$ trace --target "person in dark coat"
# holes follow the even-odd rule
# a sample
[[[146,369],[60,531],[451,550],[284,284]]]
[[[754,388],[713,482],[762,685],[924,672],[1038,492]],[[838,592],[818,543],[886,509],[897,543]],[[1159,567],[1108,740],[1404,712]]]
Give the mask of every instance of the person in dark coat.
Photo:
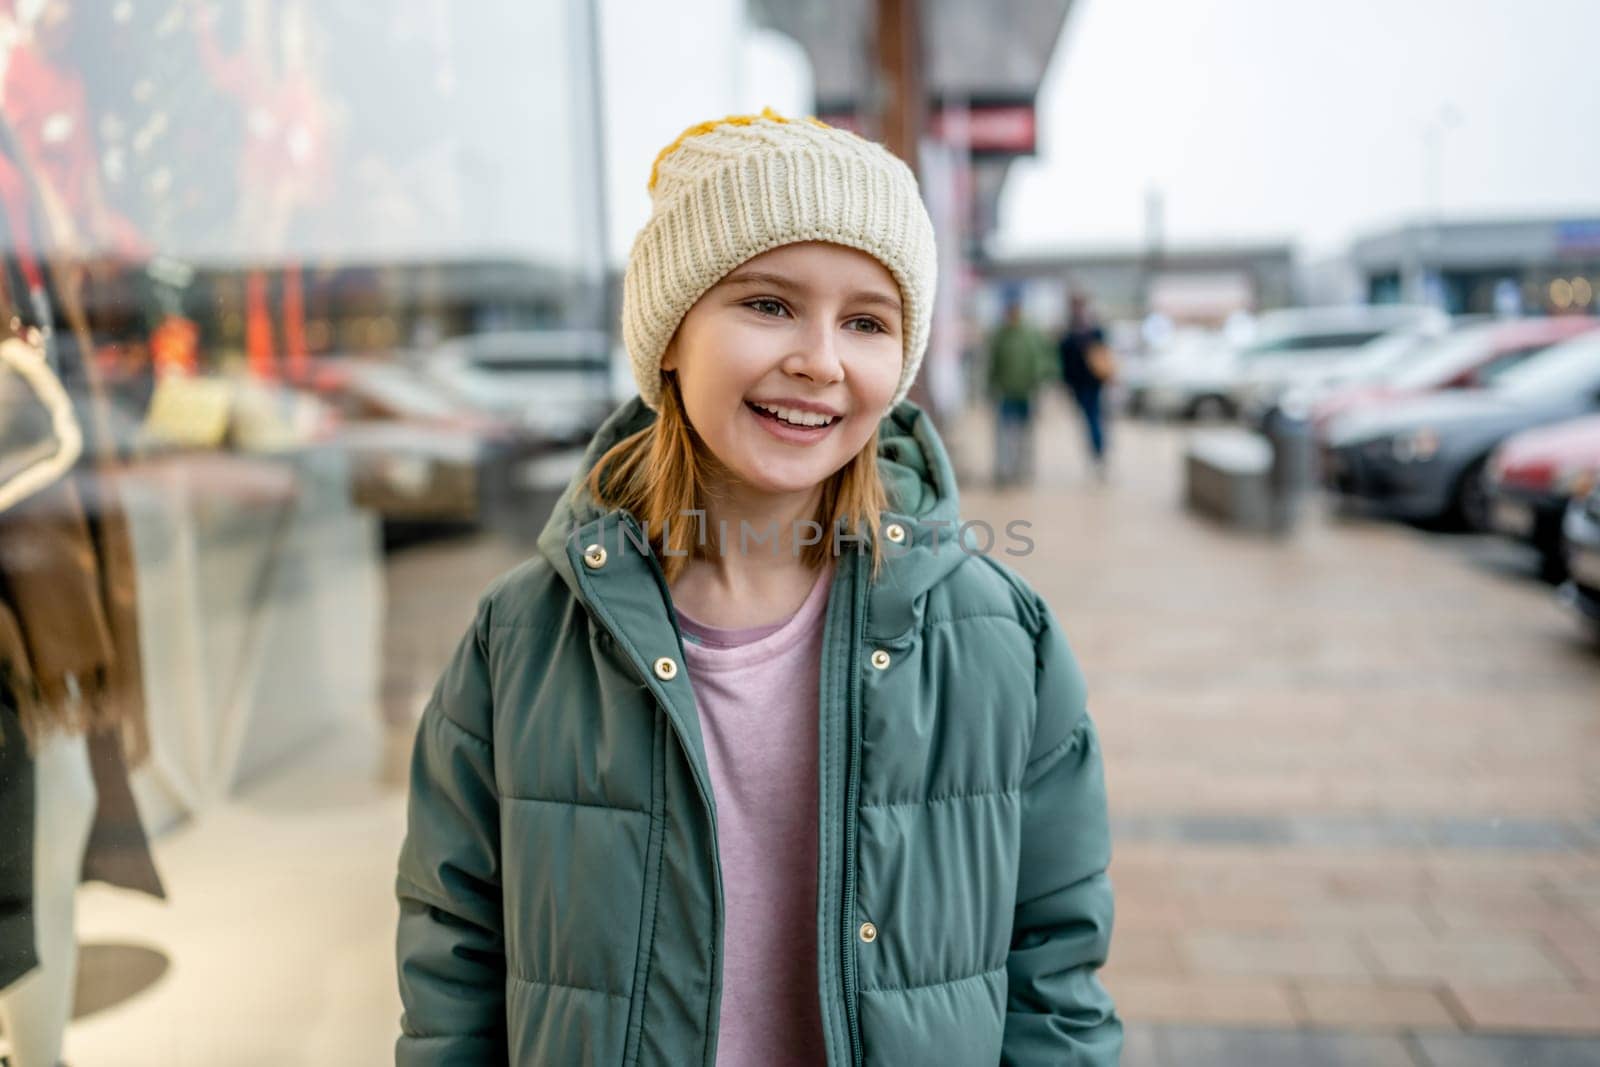
[[[1097,371],[1092,354],[1096,348],[1106,343],[1104,331],[1094,316],[1087,295],[1074,291],[1069,297],[1069,316],[1067,326],[1058,346],[1062,379],[1081,411],[1086,425],[1096,475],[1103,481],[1107,475],[1107,443],[1102,408],[1102,395],[1105,382]]]

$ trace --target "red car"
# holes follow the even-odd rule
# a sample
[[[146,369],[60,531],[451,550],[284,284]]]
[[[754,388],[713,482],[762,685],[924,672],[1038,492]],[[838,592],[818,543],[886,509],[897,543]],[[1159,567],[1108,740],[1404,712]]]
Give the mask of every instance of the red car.
[[[1411,355],[1379,379],[1352,384],[1327,394],[1311,408],[1312,432],[1321,440],[1332,420],[1346,412],[1438,390],[1479,387],[1531,355],[1558,342],[1600,326],[1600,319],[1588,316],[1568,315],[1479,324],[1456,329]]]
[[[1542,573],[1551,580],[1559,580],[1567,570],[1562,547],[1562,522],[1570,499],[1586,497],[1600,482],[1600,416],[1588,416],[1510,436],[1491,456],[1485,472],[1485,485],[1489,495],[1489,524],[1500,533],[1533,544],[1541,553]]]

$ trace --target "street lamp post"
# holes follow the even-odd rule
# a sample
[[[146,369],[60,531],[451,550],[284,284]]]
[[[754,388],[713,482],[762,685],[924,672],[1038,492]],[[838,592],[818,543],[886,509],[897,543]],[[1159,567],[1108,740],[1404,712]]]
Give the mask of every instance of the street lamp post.
[[[925,121],[920,0],[876,0],[876,63],[881,105],[880,120],[884,143],[916,173],[920,172],[920,143]],[[926,375],[919,375],[912,384],[908,397],[931,416],[934,409],[926,384]]]
[[[1421,130],[1423,179],[1426,219],[1420,241],[1421,249],[1416,270],[1417,280],[1413,287],[1417,302],[1436,302],[1442,305],[1447,303],[1442,287],[1442,265],[1440,252],[1442,241],[1441,153],[1445,134],[1459,123],[1460,114],[1452,104],[1445,103],[1424,123]],[[1429,283],[1436,275],[1440,276],[1436,286]]]

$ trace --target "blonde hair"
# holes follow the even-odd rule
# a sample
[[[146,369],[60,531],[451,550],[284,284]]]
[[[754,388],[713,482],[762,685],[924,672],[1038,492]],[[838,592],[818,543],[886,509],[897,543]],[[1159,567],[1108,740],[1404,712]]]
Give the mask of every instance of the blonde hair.
[[[671,585],[691,559],[711,556],[707,541],[722,547],[718,538],[707,538],[687,513],[704,510],[707,495],[723,466],[693,429],[684,410],[675,374],[664,374],[657,419],[610,448],[597,461],[586,479],[590,493],[605,507],[626,509],[641,523]],[[815,544],[805,545],[800,555],[811,569],[821,568],[834,548],[833,532],[843,521],[845,534],[862,539],[871,555],[870,579],[876,579],[883,559],[876,532],[888,498],[877,468],[878,432],[877,427],[859,453],[823,483],[821,501],[814,519],[823,527],[823,537]]]

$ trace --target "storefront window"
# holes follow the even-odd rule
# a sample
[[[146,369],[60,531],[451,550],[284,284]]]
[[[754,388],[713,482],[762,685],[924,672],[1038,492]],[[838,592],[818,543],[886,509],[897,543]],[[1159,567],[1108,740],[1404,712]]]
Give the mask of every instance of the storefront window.
[[[365,729],[354,788],[390,781],[385,803],[397,810],[396,767],[435,665],[390,618],[411,587],[396,586],[383,552],[420,529],[528,528],[550,502],[553,462],[583,441],[610,409],[611,314],[605,269],[593,14],[589,3],[464,4],[425,0],[376,5],[247,0],[238,3],[20,0],[0,8],[0,832],[0,1046],[25,1064],[60,1038],[69,1017],[108,1011],[225,949],[233,935],[161,936],[166,922],[197,930],[192,909],[205,880],[192,866],[153,862],[149,841],[174,842],[281,769]],[[70,920],[79,878],[137,891],[79,917],[104,935],[98,946]],[[147,1045],[173,1036],[147,997],[116,1039]],[[208,868],[245,894],[267,885],[247,872],[243,853],[217,856]],[[435,605],[442,631],[457,629],[456,607]],[[298,907],[313,915],[317,896],[308,884]],[[128,901],[168,898],[148,914]],[[288,953],[240,967],[286,964]]]

